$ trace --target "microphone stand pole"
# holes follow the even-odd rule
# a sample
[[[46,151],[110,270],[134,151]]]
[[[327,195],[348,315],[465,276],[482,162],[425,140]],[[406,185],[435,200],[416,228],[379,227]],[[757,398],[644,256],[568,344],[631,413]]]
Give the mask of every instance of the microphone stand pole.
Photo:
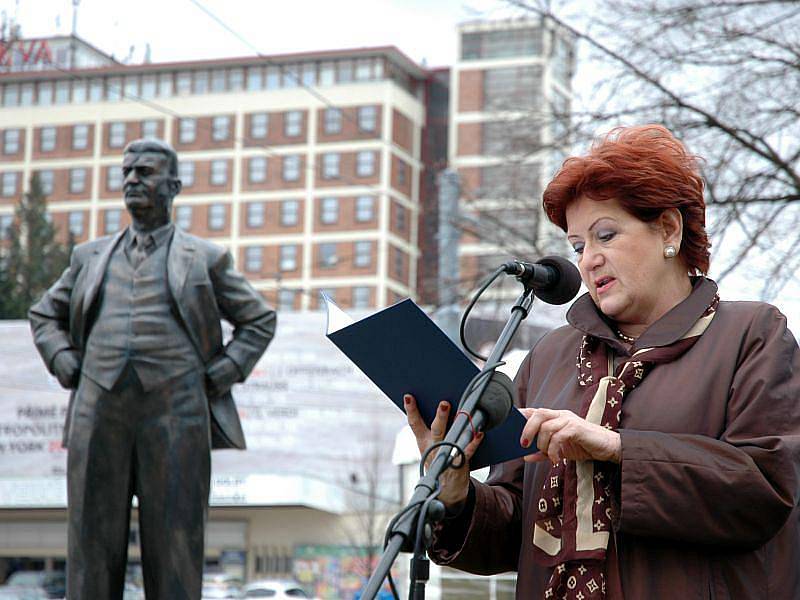
[[[426,502],[438,489],[438,478],[447,467],[453,447],[444,445],[437,453],[425,475],[419,479],[409,503],[398,514],[383,553],[362,594],[362,600],[373,600],[379,591],[397,556],[400,551],[410,551],[419,545],[415,543],[418,518],[425,519],[425,537],[429,538],[432,530],[430,524],[432,517],[443,518],[443,507],[439,501]],[[465,399],[444,441],[457,446],[463,450],[473,438],[473,431],[467,414],[471,416],[475,432],[482,431],[486,416],[479,410],[480,400],[495,368],[483,368],[474,388]],[[533,290],[525,284],[525,288],[511,309],[511,314],[485,364],[491,367],[500,361],[520,324],[528,316],[533,300]],[[424,548],[412,561],[412,571],[418,575],[411,583],[412,599],[424,600],[424,587],[427,580],[427,562]],[[422,506],[432,506],[426,515],[420,515]],[[414,559],[425,560],[423,564],[415,568]]]

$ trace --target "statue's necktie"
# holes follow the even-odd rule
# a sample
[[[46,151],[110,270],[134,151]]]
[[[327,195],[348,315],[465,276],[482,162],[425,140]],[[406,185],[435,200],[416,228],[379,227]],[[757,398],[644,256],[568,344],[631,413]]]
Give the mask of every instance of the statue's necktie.
[[[137,269],[148,255],[151,248],[154,244],[154,241],[151,235],[136,234],[131,254],[131,262],[134,269]]]

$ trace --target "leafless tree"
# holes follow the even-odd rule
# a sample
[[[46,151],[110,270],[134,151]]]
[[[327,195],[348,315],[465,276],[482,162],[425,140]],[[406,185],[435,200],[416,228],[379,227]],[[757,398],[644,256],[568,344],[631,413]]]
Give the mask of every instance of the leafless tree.
[[[567,1],[508,0],[508,4],[525,14],[538,16],[572,32],[582,45],[583,74],[596,75],[592,86],[576,102],[570,132],[572,144],[582,145],[592,136],[621,124],[661,122],[686,142],[691,151],[702,156],[710,230],[714,247],[712,266],[716,280],[748,272],[751,282],[757,274],[762,298],[771,299],[793,278],[800,265],[800,203],[800,103],[800,3],[792,0],[600,0],[595,3]],[[583,82],[574,82],[579,91]]]

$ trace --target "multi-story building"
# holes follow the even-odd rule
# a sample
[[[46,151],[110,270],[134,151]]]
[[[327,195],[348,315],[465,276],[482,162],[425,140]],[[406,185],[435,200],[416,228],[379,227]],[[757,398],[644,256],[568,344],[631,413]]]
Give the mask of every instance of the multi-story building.
[[[458,59],[451,71],[449,149],[450,167],[458,171],[461,186],[462,232],[460,251],[462,280],[470,285],[513,256],[530,259],[564,250],[563,243],[553,241],[541,207],[541,194],[547,181],[559,163],[565,149],[571,96],[570,81],[573,65],[573,38],[547,21],[527,19],[465,23],[459,27]]]
[[[179,153],[183,190],[175,202],[174,217],[178,226],[228,247],[251,282],[279,309],[316,308],[320,289],[326,291],[345,307],[373,307],[416,296],[422,135],[425,122],[426,72],[393,47],[193,62],[123,65],[108,57],[99,67],[100,52],[76,38],[72,46],[74,65],[92,64],[89,68],[61,68],[54,62],[49,70],[29,70],[30,64],[0,75],[0,158],[0,230],[12,226],[14,205],[36,172],[47,196],[52,221],[65,239],[67,231],[79,242],[116,232],[128,222],[122,199],[121,159],[124,145],[138,137],[159,137],[170,141]]]

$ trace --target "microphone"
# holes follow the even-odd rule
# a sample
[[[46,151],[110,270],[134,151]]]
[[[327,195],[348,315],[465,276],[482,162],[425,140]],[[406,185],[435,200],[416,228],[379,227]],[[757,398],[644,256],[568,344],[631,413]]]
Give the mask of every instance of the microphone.
[[[502,265],[504,272],[514,276],[526,286],[533,288],[535,295],[545,302],[552,304],[563,304],[573,299],[577,294],[580,288],[581,280],[578,269],[568,260],[559,256],[547,256],[534,263],[530,263],[516,260],[507,262]]]

